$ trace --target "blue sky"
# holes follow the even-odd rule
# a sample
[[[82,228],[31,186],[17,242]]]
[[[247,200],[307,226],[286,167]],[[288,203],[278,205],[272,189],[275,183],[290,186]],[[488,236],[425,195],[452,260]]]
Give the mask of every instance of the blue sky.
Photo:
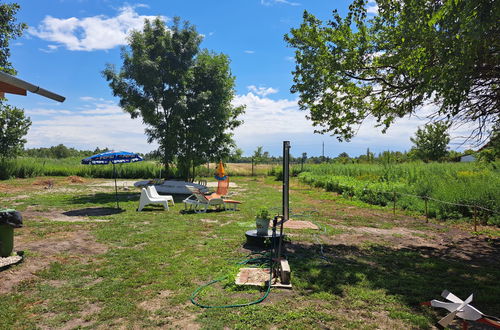
[[[420,118],[401,119],[384,135],[370,122],[364,123],[351,143],[340,143],[332,136],[314,134],[311,123],[305,118],[306,113],[297,108],[297,95],[289,93],[294,65],[293,49],[287,47],[282,36],[292,28],[299,26],[305,9],[322,19],[329,19],[334,8],[345,14],[350,1],[248,0],[190,1],[152,1],[126,2],[110,0],[51,0],[37,1],[21,0],[18,21],[28,23],[29,29],[21,38],[11,41],[11,60],[20,78],[67,97],[63,104],[29,93],[27,97],[8,95],[9,103],[24,108],[33,121],[26,147],[46,147],[61,143],[80,149],[108,148],[142,152],[152,151],[157,146],[147,144],[141,119],[133,120],[118,107],[118,100],[112,96],[111,91],[101,74],[107,62],[121,67],[120,47],[126,44],[125,35],[132,29],[140,29],[145,18],[160,16],[168,21],[176,15],[196,26],[199,33],[204,35],[203,48],[227,54],[231,60],[231,69],[236,78],[236,93],[235,104],[246,104],[245,123],[235,131],[235,140],[247,156],[260,145],[272,154],[280,155],[282,140],[290,140],[294,156],[306,152],[311,156],[321,155],[324,141],[326,156],[335,156],[344,151],[351,155],[364,154],[367,148],[375,152],[386,150],[408,150],[411,146],[410,138],[419,126],[425,124],[427,120]],[[369,12],[376,13],[376,4],[369,3]],[[463,129],[455,135],[464,135]]]

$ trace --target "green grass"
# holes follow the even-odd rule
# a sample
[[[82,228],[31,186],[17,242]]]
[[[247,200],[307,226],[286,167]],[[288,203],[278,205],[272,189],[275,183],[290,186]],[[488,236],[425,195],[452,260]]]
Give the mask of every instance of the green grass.
[[[25,220],[25,227],[16,231],[16,237],[24,242],[51,242],[68,234],[90,232],[95,241],[87,243],[104,246],[107,250],[95,255],[76,250],[60,251],[51,257],[51,262],[46,268],[37,270],[35,278],[22,282],[9,293],[0,295],[0,329],[55,328],[76,324],[87,328],[106,327],[148,328],[153,327],[188,327],[188,322],[200,324],[203,328],[218,329],[278,328],[301,329],[326,328],[427,328],[443,314],[418,306],[420,302],[436,298],[445,287],[463,298],[474,291],[477,308],[488,314],[499,310],[499,266],[481,264],[471,267],[471,262],[426,254],[426,250],[410,246],[400,250],[377,239],[347,244],[335,242],[339,235],[348,235],[349,231],[335,226],[370,226],[387,229],[403,225],[386,215],[381,207],[362,208],[360,201],[350,201],[319,190],[294,190],[296,183],[292,186],[291,203],[293,212],[301,214],[314,208],[320,213],[299,220],[311,220],[320,225],[321,230],[290,231],[287,254],[292,270],[293,291],[272,290],[269,298],[261,304],[231,310],[201,309],[189,303],[189,297],[198,286],[216,278],[227,275],[229,279],[204,291],[200,298],[205,303],[213,305],[230,304],[255,300],[263,294],[263,289],[236,286],[231,282],[238,270],[235,261],[246,258],[244,232],[254,227],[254,212],[261,206],[280,208],[281,202],[280,183],[267,178],[232,178],[239,186],[233,198],[244,201],[239,212],[211,212],[204,214],[182,213],[183,206],[179,202],[168,212],[150,205],[145,212],[137,213],[138,192],[120,192],[120,205],[125,212],[97,217],[111,222],[62,222]],[[20,199],[17,208],[24,211],[30,206],[40,210],[75,210],[93,207],[111,207],[115,204],[113,192],[93,192],[90,187],[68,183],[67,188],[77,189],[78,193],[39,190],[28,192],[30,198]],[[27,250],[24,263],[13,268],[14,272],[45,256]],[[334,208],[346,216],[336,220],[330,215]],[[436,234],[435,230],[415,220],[431,236]],[[19,180],[10,180],[2,184],[20,187]],[[4,197],[12,197],[22,193],[7,192]],[[381,212],[382,216],[363,215],[372,212]],[[320,258],[322,250],[326,258]]]

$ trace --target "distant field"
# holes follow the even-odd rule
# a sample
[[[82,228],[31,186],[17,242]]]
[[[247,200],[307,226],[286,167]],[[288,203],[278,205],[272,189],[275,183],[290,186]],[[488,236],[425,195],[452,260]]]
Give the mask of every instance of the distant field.
[[[17,177],[18,178],[26,178],[40,176],[75,176],[101,178],[113,178],[113,169],[112,165],[81,165],[81,158],[52,159],[46,158],[20,157],[15,160],[7,161],[0,164],[0,180]],[[162,176],[163,166],[157,162],[151,161],[144,161],[130,164],[120,164],[116,166],[119,177],[132,179],[147,178],[158,178]],[[252,167],[250,163],[228,163],[225,168],[230,176],[252,176]],[[215,173],[216,164],[212,162],[209,166],[205,165],[199,166],[196,170],[196,175],[202,177],[211,176]],[[267,175],[271,168],[282,165],[264,164],[259,164],[254,167],[254,175]]]
[[[227,163],[225,169],[229,175],[234,176],[252,176],[252,163]],[[276,168],[281,166],[281,164],[259,164],[254,166],[254,175],[267,175],[271,169]],[[214,172],[216,164],[211,162],[210,167],[210,171]]]

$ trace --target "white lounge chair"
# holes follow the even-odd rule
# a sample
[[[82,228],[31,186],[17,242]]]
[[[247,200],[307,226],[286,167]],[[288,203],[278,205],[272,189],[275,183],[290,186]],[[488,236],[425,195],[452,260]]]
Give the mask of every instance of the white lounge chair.
[[[205,213],[208,209],[209,206],[214,206],[219,207],[224,206],[223,198],[210,198],[206,196],[198,189],[192,186],[186,185],[186,187],[193,193],[189,197],[183,200],[184,206],[185,204],[185,209],[188,209],[188,204],[190,210],[193,209],[197,213]]]
[[[173,207],[175,205],[174,201],[173,196],[169,195],[160,195],[157,191],[155,187],[156,186],[147,186],[146,189],[148,190],[149,194],[152,198],[159,199],[163,199],[167,200],[167,204],[169,202],[173,203],[172,204]]]
[[[237,204],[240,204],[242,202],[230,200],[225,200],[219,197],[213,197],[204,195],[200,190],[192,186],[186,185],[186,187],[193,193],[183,201],[186,210],[189,204],[189,210],[193,209],[197,213],[203,213],[207,212],[209,206],[214,206],[218,208],[223,206],[225,210],[227,209],[236,210]]]
[[[146,205],[151,204],[162,204],[166,210],[169,210],[169,206],[167,200],[163,198],[155,198],[150,195],[148,190],[144,188],[141,189],[141,194],[139,203],[139,207],[136,211],[142,211],[142,210]]]

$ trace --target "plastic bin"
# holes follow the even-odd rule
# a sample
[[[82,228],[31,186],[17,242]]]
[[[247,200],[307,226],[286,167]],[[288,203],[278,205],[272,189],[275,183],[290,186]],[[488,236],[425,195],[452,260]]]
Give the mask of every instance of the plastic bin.
[[[12,254],[14,243],[14,228],[22,227],[22,217],[20,213],[12,209],[4,209],[0,211],[0,257],[8,257]]]

